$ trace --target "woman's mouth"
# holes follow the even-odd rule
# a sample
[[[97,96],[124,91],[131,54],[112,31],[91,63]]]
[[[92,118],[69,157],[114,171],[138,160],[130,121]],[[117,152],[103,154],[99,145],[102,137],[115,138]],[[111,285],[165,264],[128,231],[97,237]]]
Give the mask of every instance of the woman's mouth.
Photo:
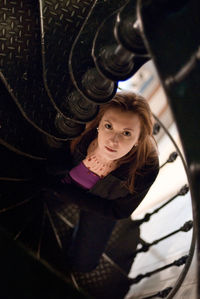
[[[106,150],[108,150],[110,152],[116,152],[116,150],[110,148],[106,146],[105,145]]]

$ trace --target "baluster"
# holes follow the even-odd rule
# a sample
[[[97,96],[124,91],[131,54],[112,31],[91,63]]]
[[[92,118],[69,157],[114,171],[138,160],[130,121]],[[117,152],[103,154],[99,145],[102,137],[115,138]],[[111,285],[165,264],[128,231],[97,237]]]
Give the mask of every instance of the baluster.
[[[190,219],[190,221],[187,221],[183,226],[169,234],[162,237],[158,239],[153,241],[154,242],[149,243],[140,238],[140,241],[142,245],[142,247],[136,250],[133,254],[133,259],[139,253],[143,252],[147,252],[151,246],[155,245],[162,241],[179,232],[187,232],[193,227],[193,223]]]
[[[177,152],[173,151],[175,152],[172,152],[169,156],[169,157],[160,167],[160,169],[168,163],[171,163],[175,161],[178,156]]]
[[[172,287],[168,287],[164,289],[165,290],[160,291],[155,294],[154,295],[142,298],[143,299],[149,299],[157,297],[164,298],[169,294],[172,289]]]
[[[160,127],[161,128],[159,123],[156,122],[153,127],[153,135],[157,135],[160,131]]]
[[[185,195],[189,190],[189,187],[186,185],[184,185],[177,193],[176,195],[175,195],[171,198],[165,203],[158,208],[156,209],[151,213],[147,213],[143,218],[144,219],[136,220],[134,221],[138,224],[136,225],[141,225],[142,223],[147,222],[150,220],[151,216],[158,212],[164,207],[174,200],[176,197]]]
[[[139,282],[144,278],[152,276],[152,275],[162,271],[173,266],[177,266],[178,267],[184,265],[186,263],[188,256],[189,255],[184,255],[186,256],[183,256],[177,260],[176,260],[173,262],[162,267],[156,269],[152,271],[148,272],[144,274],[140,274],[136,277],[134,278],[130,278],[130,281],[133,283],[131,284],[135,284]]]

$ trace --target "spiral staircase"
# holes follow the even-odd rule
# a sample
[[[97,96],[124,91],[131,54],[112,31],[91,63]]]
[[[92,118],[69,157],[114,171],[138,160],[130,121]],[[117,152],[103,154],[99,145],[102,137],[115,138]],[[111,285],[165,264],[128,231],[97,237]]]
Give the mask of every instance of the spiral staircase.
[[[199,109],[198,95],[200,51],[198,38],[200,25],[200,4],[198,0],[171,1],[167,0],[140,0],[136,1],[120,0],[116,1],[86,0],[41,0],[37,1],[25,0],[14,1],[2,0],[0,4],[0,199],[0,230],[1,298],[16,298],[124,298],[131,286],[157,273],[172,267],[182,267],[176,280],[170,285],[144,298],[173,298],[183,282],[190,267],[194,253],[195,243],[199,249],[199,159]],[[120,81],[125,81],[135,76],[142,66],[151,60],[154,64],[177,126],[184,153],[179,148],[168,130],[156,114],[155,117],[154,135],[159,134],[160,130],[167,135],[175,150],[160,167],[160,171],[179,156],[188,179],[188,183],[141,219],[134,220],[130,218],[118,221],[98,267],[94,271],[84,274],[74,272],[73,277],[69,276],[65,262],[65,253],[79,214],[78,208],[73,204],[67,209],[60,210],[42,199],[41,190],[48,166],[48,156],[60,158],[67,144],[84,130],[86,124],[96,116],[99,106],[107,102],[115,95]],[[180,232],[186,233],[193,230],[191,243],[187,254],[163,266],[130,278],[128,274],[138,254],[148,254],[149,248]],[[141,237],[140,226],[180,196],[184,196],[190,189],[191,194],[193,217],[175,229],[149,243]],[[196,298],[199,298],[199,259],[197,255],[197,290]]]

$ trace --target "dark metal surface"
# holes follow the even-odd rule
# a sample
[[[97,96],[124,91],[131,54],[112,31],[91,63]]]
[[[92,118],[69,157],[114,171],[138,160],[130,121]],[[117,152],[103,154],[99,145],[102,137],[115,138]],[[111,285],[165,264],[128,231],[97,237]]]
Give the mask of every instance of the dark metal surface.
[[[34,3],[31,1],[2,1],[0,8],[0,29],[1,33],[0,66],[0,71],[1,79],[24,118],[34,127],[46,135],[55,137],[62,140],[68,140],[67,131],[61,132],[56,126],[55,121],[57,113],[55,106],[55,101],[59,98],[62,102],[71,86],[67,62],[70,49],[70,44],[75,38],[84,20],[87,15],[92,3],[88,2],[80,3],[80,1],[68,2],[68,5],[60,0],[60,4],[56,1],[44,1],[40,3]],[[57,92],[54,100],[51,98],[49,90],[53,90]],[[73,119],[73,113],[67,115]],[[60,26],[63,30],[57,30]],[[52,50],[52,42],[55,46]],[[49,64],[45,64],[48,58]],[[63,14],[56,14],[61,12],[62,10]],[[50,58],[49,49],[52,56]],[[47,52],[47,58],[44,57]],[[63,93],[61,97],[59,92]],[[40,11],[42,14],[40,18]],[[76,26],[73,26],[74,22]]]
[[[187,174],[191,190],[194,219],[194,228],[195,232],[199,237],[199,214],[200,208],[199,203],[200,191],[199,186],[200,170],[199,163],[200,165],[199,144],[200,137],[199,114],[199,65],[199,37],[200,20],[199,16],[200,6],[200,2],[195,0],[169,2],[171,1],[161,1],[139,1],[138,12],[138,17],[141,24],[141,28],[146,47],[151,55],[157,69],[163,87],[167,96],[170,105],[178,128],[184,151],[188,168]],[[198,283],[197,298],[200,298],[200,285],[199,256],[198,258]],[[198,236],[198,251],[200,246]]]
[[[84,1],[50,1],[40,0],[41,26],[42,36],[43,70],[44,84],[50,100],[51,100],[54,106],[59,112],[64,114],[66,118],[71,118],[79,122],[83,122],[91,120],[96,115],[97,107],[89,102],[87,98],[82,97],[80,93],[75,89],[70,77],[68,64],[71,47],[84,23],[95,2],[94,0]],[[79,105],[79,111],[84,104],[85,108],[82,114],[82,118],[71,106],[72,96],[76,101],[82,101],[82,105]]]
[[[1,75],[1,79],[7,88],[11,96],[23,115],[31,124],[41,131],[60,138],[64,138],[64,136],[58,133],[55,127],[54,122],[56,112],[49,100],[48,96],[43,84],[42,72],[41,39],[39,7],[38,2],[20,0],[22,1],[1,1],[0,7],[1,17],[0,25],[1,37],[1,59],[0,63]],[[45,119],[42,117],[45,113]]]
[[[144,274],[140,274],[134,278],[129,279],[131,280],[133,284],[140,282],[143,278],[152,276],[153,275],[157,273],[173,266],[177,266],[177,267],[181,266],[185,264],[188,258],[188,255],[184,255],[186,256],[183,256],[177,260],[176,260],[173,262],[162,267],[158,268],[155,269],[155,270],[148,272]]]
[[[116,10],[101,23],[97,31],[94,39],[92,53],[95,64],[100,73],[110,79],[116,81],[129,79],[145,62],[147,62],[150,58],[145,47],[141,36],[138,29],[134,27],[136,23],[136,1],[128,1],[124,6],[117,10]]]
[[[137,17],[136,8],[137,10],[137,1],[129,1],[119,12],[117,16],[116,22],[115,35],[117,41],[121,44],[128,50],[133,53],[137,56],[141,56],[145,57],[145,56],[150,59],[151,58],[146,48],[140,31],[139,24]]]
[[[96,32],[103,21],[102,16],[107,16],[111,14],[116,10],[122,7],[128,0],[122,0],[120,1],[96,1],[94,8],[89,16],[85,25],[80,32],[71,49],[69,61],[70,74],[73,82],[79,92],[85,97],[96,103],[102,103],[107,101],[113,97],[116,92],[117,84],[116,82],[109,81],[104,77],[101,78],[100,81],[105,80],[108,85],[104,86],[103,89],[100,85],[99,92],[101,94],[96,93],[92,94],[90,91],[90,86],[85,85],[85,80],[84,76],[91,70],[96,70],[95,65],[92,56],[93,38],[94,39]]]
[[[0,143],[7,147],[16,153],[37,159],[45,159],[48,147],[45,141],[45,137],[33,126],[25,119],[13,101],[9,93],[0,80]],[[5,158],[1,160],[5,162]]]

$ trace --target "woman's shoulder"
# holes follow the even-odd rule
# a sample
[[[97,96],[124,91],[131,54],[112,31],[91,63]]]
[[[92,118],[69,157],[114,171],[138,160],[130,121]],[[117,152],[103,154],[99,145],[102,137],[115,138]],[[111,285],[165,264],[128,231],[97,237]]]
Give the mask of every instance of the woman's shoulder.
[[[136,176],[139,175],[143,176],[146,175],[150,175],[153,173],[158,173],[159,169],[159,161],[158,154],[156,150],[153,150],[151,154],[148,157],[143,164],[143,165],[136,169],[136,173],[135,171]],[[125,163],[119,166],[114,172],[115,175],[120,178],[124,180],[127,178],[130,172],[130,167],[132,167],[132,163],[128,162],[130,163]]]
[[[152,185],[156,178],[159,172],[159,162],[158,155],[156,155],[149,157],[146,162],[140,169],[136,171],[135,180],[135,189],[138,190],[142,189],[147,188]]]
[[[155,150],[153,150],[151,154],[146,160],[146,161],[142,168],[143,168],[149,171],[155,171],[157,170],[158,172],[159,168],[159,161],[158,152]]]

